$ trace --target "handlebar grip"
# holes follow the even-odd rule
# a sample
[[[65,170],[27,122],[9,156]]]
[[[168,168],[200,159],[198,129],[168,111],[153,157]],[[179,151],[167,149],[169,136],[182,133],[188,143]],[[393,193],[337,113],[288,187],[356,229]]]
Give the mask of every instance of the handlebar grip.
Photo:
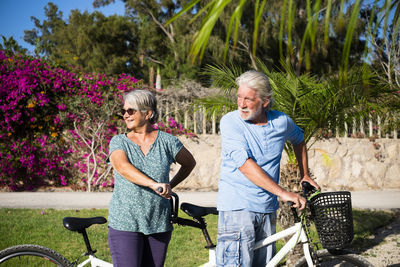
[[[163,188],[162,187],[158,187],[157,190],[160,194],[161,193],[163,192]]]
[[[299,216],[298,216],[296,208],[293,207],[294,203],[295,202],[289,201],[286,203],[289,205],[292,212],[292,214],[294,218],[294,220],[296,223],[300,221]]]

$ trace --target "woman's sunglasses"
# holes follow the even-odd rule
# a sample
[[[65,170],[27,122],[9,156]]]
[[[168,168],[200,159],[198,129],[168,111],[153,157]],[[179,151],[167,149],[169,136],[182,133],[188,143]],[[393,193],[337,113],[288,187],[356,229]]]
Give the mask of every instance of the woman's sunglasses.
[[[137,110],[130,108],[128,109],[121,109],[121,115],[124,116],[126,112],[127,113],[128,113],[129,116],[134,115],[137,111]]]

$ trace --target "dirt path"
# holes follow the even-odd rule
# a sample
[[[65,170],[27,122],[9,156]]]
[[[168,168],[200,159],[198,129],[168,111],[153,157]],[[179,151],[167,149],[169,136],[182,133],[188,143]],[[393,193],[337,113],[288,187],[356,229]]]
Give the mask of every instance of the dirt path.
[[[379,244],[374,246],[363,252],[361,255],[375,266],[380,267],[400,267],[400,212],[397,212],[397,218],[390,224],[378,230],[376,235],[370,237],[374,244]]]

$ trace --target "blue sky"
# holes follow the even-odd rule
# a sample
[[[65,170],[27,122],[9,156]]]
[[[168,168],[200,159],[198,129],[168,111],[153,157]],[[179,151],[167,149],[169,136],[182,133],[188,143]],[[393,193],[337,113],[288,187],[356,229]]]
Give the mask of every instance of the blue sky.
[[[30,18],[33,16],[37,18],[41,21],[45,20],[44,8],[49,1],[57,5],[60,11],[62,11],[64,20],[68,19],[71,10],[76,9],[80,10],[82,12],[86,11],[91,12],[95,11],[92,5],[93,0],[51,0],[53,1],[45,0],[0,0],[0,34],[8,38],[12,36],[21,46],[31,51],[35,48],[23,41],[24,34],[24,30],[30,30],[34,28],[34,24]],[[124,5],[122,1],[116,0],[115,3],[99,9],[95,9],[107,16],[115,14],[122,15],[124,14]]]

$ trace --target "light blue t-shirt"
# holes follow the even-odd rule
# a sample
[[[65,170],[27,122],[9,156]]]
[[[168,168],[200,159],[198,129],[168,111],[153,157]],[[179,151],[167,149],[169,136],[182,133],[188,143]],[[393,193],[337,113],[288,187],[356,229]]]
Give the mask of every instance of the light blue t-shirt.
[[[298,127],[287,115],[279,111],[271,110],[267,112],[268,123],[262,126],[256,125],[242,119],[238,110],[225,114],[221,120],[220,125],[222,146],[221,151],[222,162],[220,172],[220,177],[218,188],[217,208],[221,211],[239,210],[244,209],[255,212],[268,213],[276,211],[279,207],[279,203],[276,196],[251,182],[239,169],[245,162],[249,158],[253,159],[266,173],[267,175],[277,183],[279,182],[280,168],[280,161],[285,142],[289,140],[292,144],[296,145],[302,142],[304,138],[303,130]]]
[[[139,232],[146,234],[160,233],[173,230],[170,221],[171,210],[169,200],[158,195],[152,190],[148,188],[134,184],[126,179],[114,170],[115,185],[109,208],[109,226],[114,229],[122,231]],[[138,170],[160,183],[169,183],[169,179],[170,165],[175,162],[175,158],[177,154],[183,146],[178,138],[162,131],[158,131],[157,137],[146,155],[143,154],[139,146],[133,142],[124,134],[115,136],[111,139],[109,147],[109,155],[116,150],[121,150],[125,152],[131,164],[135,166]]]

